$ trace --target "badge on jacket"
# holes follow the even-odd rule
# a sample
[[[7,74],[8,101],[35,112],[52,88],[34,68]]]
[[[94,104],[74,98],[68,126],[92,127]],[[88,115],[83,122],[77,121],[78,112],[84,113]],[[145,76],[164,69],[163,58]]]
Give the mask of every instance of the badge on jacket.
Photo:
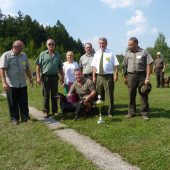
[[[26,65],[26,62],[21,62],[21,65]]]

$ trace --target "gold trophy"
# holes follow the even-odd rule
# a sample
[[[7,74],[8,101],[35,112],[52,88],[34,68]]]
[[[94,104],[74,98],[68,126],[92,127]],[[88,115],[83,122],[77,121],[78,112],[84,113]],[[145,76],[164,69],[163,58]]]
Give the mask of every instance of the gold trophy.
[[[102,115],[101,111],[102,113],[102,108],[104,105],[104,101],[100,100],[101,98],[101,97],[99,94],[98,97],[99,100],[95,101],[94,103],[97,108],[99,108],[99,112],[100,112],[99,116],[100,116],[98,121],[97,122],[98,124],[103,123],[105,123],[104,118],[103,120]]]

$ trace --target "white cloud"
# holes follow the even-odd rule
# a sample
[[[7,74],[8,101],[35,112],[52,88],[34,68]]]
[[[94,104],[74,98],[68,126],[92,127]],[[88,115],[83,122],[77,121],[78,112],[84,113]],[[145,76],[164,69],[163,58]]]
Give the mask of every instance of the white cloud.
[[[136,13],[136,17],[132,16],[131,19],[125,22],[127,26],[128,25],[135,25],[141,23],[146,23],[147,20],[144,16],[141,10],[136,10],[135,13]]]
[[[101,0],[101,2],[103,2],[111,8],[115,9],[116,8],[130,7],[141,6],[146,6],[152,2],[152,0],[144,0],[140,1],[136,0]]]
[[[135,26],[134,30],[129,30],[126,35],[129,36],[127,37],[141,35],[147,33],[153,34],[157,34],[158,30],[157,32],[157,28],[153,27],[152,29],[147,22],[147,18],[144,15],[141,10],[136,10],[135,13],[136,13],[136,17],[132,16],[130,20],[126,21],[125,22],[126,25],[133,25]]]
[[[92,45],[96,52],[97,51],[101,48],[99,48],[99,42],[98,44],[99,37],[97,36],[93,37],[95,38],[91,38],[83,40],[83,41],[81,42],[85,44],[88,43],[88,42],[92,44]]]
[[[158,32],[157,28],[152,28],[151,33],[152,34],[157,34]]]
[[[147,30],[146,26],[139,25],[141,26],[138,26],[133,30],[128,31],[126,35],[129,37],[131,36],[135,36],[143,34],[147,32]]]
[[[44,29],[45,27],[51,25],[48,23],[44,24],[40,22],[39,25],[43,25]]]

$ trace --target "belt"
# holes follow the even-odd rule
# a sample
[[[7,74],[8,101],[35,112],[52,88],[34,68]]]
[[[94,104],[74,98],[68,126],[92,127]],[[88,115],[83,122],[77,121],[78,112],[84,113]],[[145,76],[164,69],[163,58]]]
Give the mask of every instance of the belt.
[[[130,72],[127,73],[131,74],[139,74],[146,73],[146,71],[135,71],[134,73]]]
[[[114,75],[112,74],[98,74],[96,75],[103,76]]]
[[[49,77],[53,77],[58,76],[58,74],[50,75],[42,74],[45,76]]]
[[[92,76],[92,73],[88,74],[82,74],[85,76]]]

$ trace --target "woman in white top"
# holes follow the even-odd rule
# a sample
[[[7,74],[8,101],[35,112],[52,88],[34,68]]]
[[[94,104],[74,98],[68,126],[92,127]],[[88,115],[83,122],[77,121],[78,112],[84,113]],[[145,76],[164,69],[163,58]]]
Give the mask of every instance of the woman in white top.
[[[77,62],[73,61],[73,56],[74,56],[72,51],[68,51],[66,54],[67,61],[63,63],[64,67],[63,65],[63,70],[65,75],[64,76],[64,84],[63,82],[62,87],[66,88],[65,89],[65,95],[68,94],[69,91],[72,85],[76,80],[75,76],[74,75],[74,70],[78,68],[79,68],[79,66]],[[75,93],[68,101],[73,103],[78,102],[78,95]]]

